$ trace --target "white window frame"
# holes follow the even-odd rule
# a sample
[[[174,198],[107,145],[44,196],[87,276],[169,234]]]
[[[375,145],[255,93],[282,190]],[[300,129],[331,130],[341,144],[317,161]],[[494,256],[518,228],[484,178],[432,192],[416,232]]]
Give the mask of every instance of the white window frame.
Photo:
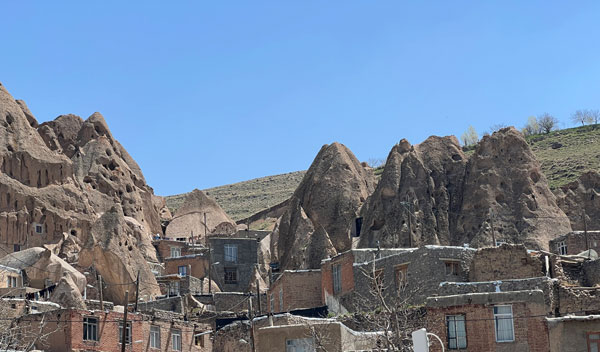
[[[180,294],[180,282],[178,281],[170,281],[169,286],[169,296],[179,296]]]
[[[238,255],[238,248],[237,244],[224,244],[224,261],[226,262],[237,263]]]
[[[178,266],[178,275],[183,276],[188,276],[188,272],[187,274],[188,269],[187,265],[181,265],[183,266]]]
[[[280,311],[284,311],[283,304],[283,288],[280,288],[279,293],[279,309]]]
[[[271,311],[272,313],[276,310],[274,309],[275,303],[275,297],[273,293],[271,293],[270,296],[270,305]]]
[[[179,247],[170,247],[171,257],[172,258],[176,258],[181,257],[181,248]]]
[[[150,348],[160,349],[161,347],[161,336],[160,326],[156,325],[151,325],[150,332]]]
[[[464,314],[456,314],[452,315],[447,315],[446,318],[447,338],[448,348],[453,350],[466,349],[468,345],[467,346],[466,323],[466,319]],[[457,323],[461,323],[464,336],[459,336],[457,327]],[[454,339],[455,346],[451,346],[451,339]],[[451,337],[451,331],[454,331],[454,335],[455,336]],[[464,345],[460,344],[464,341]]]
[[[132,342],[132,327],[131,322],[127,322],[126,330],[127,328],[126,335],[126,345],[130,345]],[[118,326],[119,336],[119,344],[122,344],[123,328],[123,322],[119,322],[119,328]]]
[[[177,329],[172,329],[171,333],[172,341],[172,346],[171,346],[173,351],[181,351],[182,349],[182,335],[181,330]]]
[[[98,317],[83,317],[83,331],[82,333],[84,341],[99,341],[98,330],[99,332],[99,321]]]
[[[496,342],[502,343],[503,342],[515,342],[514,321],[513,314],[512,305],[498,305],[493,307],[494,318],[495,332]],[[512,339],[504,339],[500,340],[498,337],[498,321],[501,319],[510,319],[510,323]],[[496,313],[496,309],[502,307],[510,307],[510,313]]]
[[[567,255],[567,251],[568,249],[567,245],[566,240],[562,240],[562,241],[557,242],[557,246],[558,254],[561,255]]]
[[[18,282],[18,277],[12,276],[7,276],[8,285],[7,287],[11,288],[15,288],[19,287]]]
[[[332,273],[333,289],[333,293],[336,294],[341,292],[342,290],[342,271],[341,264],[334,264],[332,267]]]

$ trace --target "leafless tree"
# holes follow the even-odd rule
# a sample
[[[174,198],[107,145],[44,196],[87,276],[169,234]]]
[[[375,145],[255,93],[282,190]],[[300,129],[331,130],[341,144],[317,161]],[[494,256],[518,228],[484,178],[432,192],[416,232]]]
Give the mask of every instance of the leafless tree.
[[[541,129],[537,119],[535,116],[530,116],[527,121],[526,125],[523,127],[522,132],[525,136],[529,136],[541,133]]]
[[[600,121],[600,110],[596,109],[592,109],[594,110],[588,110],[588,112],[591,123],[596,124],[598,124]]]
[[[540,130],[545,133],[549,133],[557,127],[558,123],[558,119],[557,119],[553,116],[547,113],[545,113],[539,116],[538,115],[537,121]]]
[[[571,116],[571,120],[575,123],[579,123],[583,126],[586,124],[594,123],[594,118],[591,114],[596,114],[599,112],[596,110],[590,110],[584,109],[582,110],[578,110],[574,112]],[[599,117],[596,117],[596,122],[598,118]]]
[[[367,162],[368,165],[373,168],[377,168],[381,167],[385,165],[385,160],[380,158],[369,158]]]
[[[495,132],[500,130],[501,129],[508,127],[507,125],[502,123],[497,123],[499,124],[494,124],[490,126],[489,130],[489,134],[493,134]]]

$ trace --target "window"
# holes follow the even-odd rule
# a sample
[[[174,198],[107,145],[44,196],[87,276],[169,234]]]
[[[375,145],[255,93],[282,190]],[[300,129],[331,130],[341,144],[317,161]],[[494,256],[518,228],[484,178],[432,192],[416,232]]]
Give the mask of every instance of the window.
[[[187,266],[178,266],[178,272],[180,276],[186,276],[188,275],[187,270]]]
[[[315,343],[314,338],[301,338],[297,339],[292,339],[286,340],[286,352],[310,352],[315,351]]]
[[[170,248],[171,252],[171,257],[173,258],[180,257],[181,255],[181,248],[177,247],[172,247]]]
[[[459,274],[460,270],[460,263],[457,261],[446,261],[445,264],[445,271],[446,275],[453,275],[455,276]]]
[[[270,304],[271,312],[274,312],[275,310],[274,305],[275,301],[274,294],[271,293],[270,296]]]
[[[508,305],[501,306],[497,306],[493,307],[495,325],[496,339],[497,342],[510,342],[514,341],[514,332],[513,319],[512,306]]]
[[[181,330],[175,329],[173,330],[172,331],[172,350],[175,351],[181,351],[182,349],[182,341]]]
[[[559,254],[562,255],[567,255],[567,245],[565,240],[564,240],[557,243],[557,249]]]
[[[450,315],[446,317],[447,332],[448,344],[449,349],[462,349],[467,347],[467,342],[465,326],[465,315]]]
[[[508,242],[505,240],[497,239],[495,245],[498,246],[502,246],[500,245],[505,244]]]
[[[34,227],[35,233],[39,234],[43,234],[43,225],[39,224],[35,224]]]
[[[403,290],[406,286],[408,281],[408,264],[401,264],[403,265],[396,266],[395,269],[395,275],[396,283],[398,291],[399,291]]]
[[[153,348],[159,349],[161,348],[160,335],[160,326],[156,326],[152,325],[150,331],[150,347]]]
[[[375,292],[379,292],[383,291],[384,285],[384,273],[383,269],[378,269],[380,270],[376,270],[374,274],[374,280],[373,284],[375,285],[374,288],[374,289],[378,291]]]
[[[171,281],[169,285],[169,295],[172,296],[178,296],[180,293],[180,282],[178,281]]]
[[[341,280],[341,265],[339,264],[335,264],[332,269],[333,281],[333,290],[334,294],[340,293],[342,289]]]
[[[599,352],[600,350],[600,332],[589,332],[587,335],[588,348],[588,352]]]
[[[204,340],[204,335],[198,335],[194,337],[195,345],[201,347],[205,347]]]
[[[224,268],[224,283],[227,284],[237,284],[237,269],[235,268]]]
[[[283,304],[283,290],[284,289],[280,288],[279,293],[279,309],[280,311],[284,311]]]
[[[98,318],[92,317],[84,317],[83,320],[83,340],[86,341],[98,341]]]
[[[186,242],[187,240],[187,238],[183,237],[179,238],[176,238],[176,241],[182,242]]]
[[[18,278],[13,276],[8,276],[7,278],[7,282],[8,286],[6,287],[14,288],[18,287]]]
[[[126,328],[126,339],[125,343],[127,344],[131,344],[131,324],[132,323],[128,322]],[[124,342],[122,341],[123,335],[123,324],[121,321],[119,324],[119,343],[121,344]]]
[[[229,262],[233,262],[233,263],[237,262],[237,249],[238,249],[237,245],[229,244],[225,244],[224,247],[224,261]]]
[[[21,245],[19,244],[14,244],[13,247],[13,252],[17,252],[21,251]]]

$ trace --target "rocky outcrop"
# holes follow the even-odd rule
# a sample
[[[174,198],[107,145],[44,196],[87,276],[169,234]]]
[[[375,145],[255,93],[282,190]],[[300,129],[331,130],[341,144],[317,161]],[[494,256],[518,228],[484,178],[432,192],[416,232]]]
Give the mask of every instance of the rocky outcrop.
[[[103,215],[95,222],[89,235],[83,241],[83,245],[79,257],[79,265],[83,267],[94,267],[106,283],[105,296],[109,301],[118,302],[123,302],[127,289],[130,293],[129,298],[135,300],[134,291],[138,273],[140,278],[140,297],[152,298],[160,294],[159,286],[143,254],[143,243],[136,234],[136,230],[132,225],[130,218],[129,222],[124,215],[121,207],[117,204]]]
[[[359,247],[376,247],[378,242],[381,247],[410,247],[425,244],[448,244],[455,224],[455,214],[459,209],[461,204],[463,181],[467,159],[455,137],[440,137],[432,136],[418,146],[413,146],[405,139],[393,147],[387,159],[384,171],[376,189],[361,211],[363,219]]]
[[[497,240],[524,244],[530,248],[547,248],[549,239],[570,230],[570,225],[565,215],[558,206],[538,163],[522,135],[513,128],[505,128],[481,140],[472,156],[467,158],[454,137],[431,137],[421,144],[414,147],[404,140],[394,147],[388,157],[382,177],[375,191],[362,210],[363,222],[359,247],[372,247],[378,244],[384,247],[401,247],[427,244],[460,245],[467,243],[477,247],[491,245],[493,234]]]
[[[205,234],[213,233],[217,228],[222,229],[228,229],[229,233],[218,233],[221,234],[231,234],[235,232],[236,227],[235,223],[212,198],[208,197],[205,193],[197,189],[188,194],[182,206],[178,208],[172,219],[168,225],[166,231],[166,237],[171,238],[188,238],[193,236],[198,240],[202,240]]]
[[[272,247],[271,254],[280,264],[283,269],[296,268],[316,268],[320,266],[320,261],[326,257],[351,248],[350,230],[359,208],[374,189],[374,176],[370,170],[366,170],[347,147],[338,143],[323,146],[288,203],[286,210],[279,219],[271,239]]]
[[[65,274],[61,279],[52,293],[50,297],[50,301],[58,304],[64,308],[87,309],[86,305],[82,295],[72,278]]]
[[[80,292],[84,291],[86,283],[85,276],[69,264],[57,256],[53,254],[51,250],[39,247],[35,247],[7,255],[0,260],[0,265],[6,266],[22,270],[30,287],[39,289],[43,289],[49,285],[58,283],[64,276],[68,276],[76,286]]]
[[[570,220],[572,229],[578,231],[583,231],[587,227],[588,230],[596,230],[600,229],[600,174],[595,171],[589,171],[584,173],[576,180],[556,190],[555,193],[559,207],[563,210]]]

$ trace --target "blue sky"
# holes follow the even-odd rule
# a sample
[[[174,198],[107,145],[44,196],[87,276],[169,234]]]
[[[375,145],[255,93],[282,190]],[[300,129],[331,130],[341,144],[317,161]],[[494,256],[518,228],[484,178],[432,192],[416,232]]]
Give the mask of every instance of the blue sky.
[[[73,113],[86,118],[97,110],[104,115],[114,135],[140,164],[148,182],[161,196],[307,168],[322,145],[336,141],[346,144],[361,160],[386,157],[391,147],[403,137],[416,144],[431,135],[460,135],[472,124],[480,134],[495,123],[522,126],[529,116],[549,112],[570,127],[569,116],[576,108],[600,108],[600,2],[508,1],[288,1],[206,2],[202,1],[144,2],[33,2],[13,1],[0,4],[3,36],[0,57],[0,80],[15,97],[24,99],[40,122],[50,120],[62,114]]]

